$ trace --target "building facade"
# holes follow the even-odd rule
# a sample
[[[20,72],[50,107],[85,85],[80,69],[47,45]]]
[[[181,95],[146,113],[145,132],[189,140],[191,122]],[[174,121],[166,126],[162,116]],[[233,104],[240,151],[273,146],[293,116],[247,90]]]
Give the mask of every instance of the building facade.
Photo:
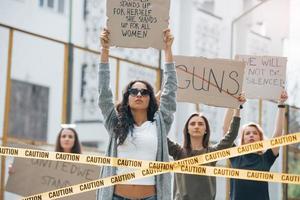
[[[103,0],[86,0],[82,1],[50,0],[29,1],[21,0],[6,0],[0,2],[0,23],[54,39],[41,38],[24,32],[14,31],[11,72],[11,91],[9,121],[9,136],[33,140],[39,140],[54,144],[63,116],[65,92],[64,88],[66,53],[66,44],[73,44],[73,63],[71,85],[71,102],[70,122],[76,124],[83,145],[97,148],[99,152],[103,153],[107,142],[107,135],[97,103],[97,77],[99,56],[92,51],[99,51],[99,35],[106,23],[105,8],[107,3]],[[288,76],[296,77],[298,59],[295,55],[299,41],[297,23],[300,18],[295,8],[300,8],[296,0],[271,0],[257,7],[247,14],[248,10],[263,2],[256,0],[232,0],[228,1],[218,0],[171,0],[170,19],[170,26],[175,37],[174,48],[174,55],[204,56],[210,58],[232,58],[237,54],[289,56]],[[112,75],[112,87],[116,101],[120,100],[122,90],[128,81],[136,78],[149,80],[158,91],[160,84],[161,51],[153,49],[134,49],[112,48],[111,54],[125,60],[111,59]],[[198,111],[203,112],[211,122],[212,133],[212,143],[218,142],[223,135],[222,126],[225,109],[206,106],[202,104],[197,105],[186,103],[178,103],[178,109],[170,135],[172,139],[182,143],[182,130],[185,122],[191,113]],[[249,100],[243,110],[242,123],[249,121],[260,122],[259,115],[263,114],[261,122],[268,138],[272,136],[275,112],[277,108],[275,104],[264,101],[261,112],[258,100]],[[9,46],[9,28],[0,25],[0,129],[4,130],[5,110],[6,80]],[[270,183],[270,190],[271,199],[283,199],[282,184]],[[226,189],[226,180],[218,177],[217,200],[223,200]],[[281,155],[272,170],[281,172],[283,160]],[[291,91],[298,87],[297,81],[288,85]],[[6,199],[16,199],[13,195],[7,194]],[[294,105],[297,98],[290,95]],[[219,165],[225,165],[225,161],[220,161]],[[228,8],[230,3],[230,11],[223,8]],[[77,48],[77,45],[86,49]]]

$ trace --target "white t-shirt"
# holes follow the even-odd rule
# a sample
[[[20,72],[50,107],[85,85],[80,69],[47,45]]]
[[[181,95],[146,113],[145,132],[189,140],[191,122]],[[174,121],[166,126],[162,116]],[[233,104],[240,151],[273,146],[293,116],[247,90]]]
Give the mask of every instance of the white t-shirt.
[[[147,160],[156,161],[157,149],[158,145],[157,136],[157,127],[155,122],[147,121],[140,126],[134,125],[133,132],[129,133],[126,138],[123,144],[118,146],[117,151],[119,158],[123,158],[141,160]],[[123,184],[147,185],[155,185],[155,176],[129,181]],[[129,173],[138,170],[134,169],[122,167],[117,167],[117,174]]]

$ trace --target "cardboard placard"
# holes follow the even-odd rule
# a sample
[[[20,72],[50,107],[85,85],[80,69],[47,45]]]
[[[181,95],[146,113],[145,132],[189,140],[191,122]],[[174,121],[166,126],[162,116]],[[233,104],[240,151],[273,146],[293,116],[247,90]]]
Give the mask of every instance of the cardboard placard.
[[[261,56],[237,55],[236,60],[242,61],[246,63],[246,66],[243,86],[245,93],[246,97],[254,99],[258,98],[270,100],[278,100],[282,90],[285,86],[286,78],[286,70],[287,58],[285,57]]]
[[[163,49],[163,31],[168,27],[168,23],[170,6],[170,0],[114,0],[112,1],[107,1],[107,27],[110,32],[110,45],[113,46],[123,47],[138,48],[146,48],[151,47],[159,49]]]
[[[74,163],[53,161],[47,160],[33,159],[15,158],[13,164],[14,174],[9,175],[6,187],[6,191],[14,193],[23,196],[28,196],[61,188],[93,180],[99,178],[100,171],[100,167],[91,165],[80,164]],[[61,198],[66,200],[95,199],[96,197],[96,190],[88,192],[69,197]]]
[[[243,78],[245,65],[243,62],[223,59],[209,59],[202,57],[175,56],[176,69],[178,78],[178,83],[177,100],[182,102],[201,103],[214,106],[232,108],[238,108],[240,104],[237,98],[242,91]]]

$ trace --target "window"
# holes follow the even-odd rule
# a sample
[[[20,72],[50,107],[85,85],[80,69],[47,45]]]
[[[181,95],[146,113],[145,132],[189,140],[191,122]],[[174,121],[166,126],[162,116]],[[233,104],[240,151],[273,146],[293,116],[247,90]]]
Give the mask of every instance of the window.
[[[54,0],[48,0],[47,2],[47,6],[50,8],[54,8]]]
[[[65,0],[58,0],[58,12],[60,13],[64,13],[65,5]]]
[[[42,8],[48,9],[58,13],[63,14],[65,13],[65,0],[39,0],[39,6]]]
[[[202,9],[208,12],[213,13],[214,13],[214,8],[215,4],[214,0],[195,0],[193,1],[196,7],[200,9]]]
[[[9,135],[15,137],[35,140],[46,141],[47,139],[48,116],[49,88],[39,85],[13,79],[11,86],[11,97],[10,108],[9,121],[12,123],[9,123]]]
[[[43,7],[44,3],[44,0],[40,0],[39,2],[39,6],[42,7]]]

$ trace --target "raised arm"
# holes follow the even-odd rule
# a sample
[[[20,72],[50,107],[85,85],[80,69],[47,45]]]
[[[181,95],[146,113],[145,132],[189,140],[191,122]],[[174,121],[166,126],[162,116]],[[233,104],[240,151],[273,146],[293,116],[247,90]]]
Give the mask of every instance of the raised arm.
[[[230,108],[229,107],[226,111],[224,118],[223,125],[223,135],[225,135],[228,131],[230,127],[230,124],[232,120],[234,112],[234,109]]]
[[[241,117],[240,116],[240,110],[241,109],[243,108],[243,104],[247,101],[246,100],[243,92],[240,96],[239,94],[238,100],[240,103],[240,107],[241,108],[239,109],[235,109],[229,108],[227,109],[224,117],[223,126],[223,134],[225,135],[229,130],[231,122],[233,118],[233,116]]]
[[[225,116],[223,130],[223,137],[220,141],[220,142],[213,146],[212,151],[215,151],[227,148],[232,147],[237,136],[239,131],[240,123],[240,109],[228,109],[228,110]],[[242,95],[240,95],[238,99],[240,103],[240,105],[243,105],[246,101],[245,97]],[[226,126],[229,126],[225,128],[225,121],[227,122]],[[232,118],[232,114],[233,112],[233,116]]]
[[[211,151],[223,150],[221,149],[223,149],[232,147],[237,136],[239,131],[240,123],[240,119],[239,115],[234,115],[231,121],[229,126],[230,126],[229,130],[224,134],[222,139],[215,145],[212,147]]]
[[[101,33],[100,39],[101,41],[101,51],[102,49],[100,61],[101,61],[99,68],[99,72],[98,89],[99,95],[98,104],[102,112],[102,114],[104,118],[104,124],[109,133],[111,133],[117,122],[117,117],[114,104],[113,103],[113,95],[110,86],[110,77],[109,56],[109,33],[107,29],[103,29],[105,30]]]
[[[273,137],[273,138],[281,136],[283,134],[284,118],[285,112],[285,108],[284,104],[285,102],[288,98],[287,92],[284,89],[281,93],[278,103],[278,109],[276,117],[274,130]],[[272,148],[273,153],[276,157],[279,153],[279,147],[275,147],[277,148]]]
[[[109,48],[110,50],[109,41],[109,31],[106,29],[104,29],[101,33],[100,37],[101,47],[101,60],[100,58],[101,63],[108,63],[109,61]]]
[[[172,45],[174,40],[174,36],[171,33],[170,29],[166,29],[164,32],[164,43],[165,59],[165,63],[172,63],[174,62],[173,58],[172,49]]]
[[[176,97],[177,83],[177,79],[175,67],[173,59],[172,50],[172,45],[174,38],[169,29],[168,29],[164,31],[164,39],[165,47],[164,45],[165,57],[164,79],[164,81],[160,99],[160,103],[159,110],[162,115],[166,128],[166,132],[168,133],[170,129],[174,117],[173,115],[176,110]]]
[[[174,142],[168,138],[167,137],[168,147],[169,155],[173,157],[174,159],[175,160],[181,159],[180,158],[180,156],[182,152],[182,147],[178,144]]]

